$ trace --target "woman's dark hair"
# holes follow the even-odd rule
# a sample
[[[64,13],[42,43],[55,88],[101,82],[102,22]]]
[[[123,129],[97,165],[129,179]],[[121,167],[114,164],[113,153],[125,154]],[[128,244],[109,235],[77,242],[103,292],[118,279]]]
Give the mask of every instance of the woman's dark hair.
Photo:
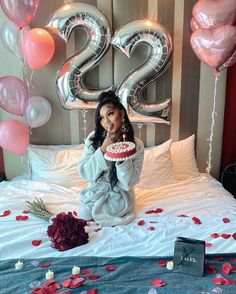
[[[126,134],[126,140],[129,141],[134,142],[134,133],[133,128],[127,114],[126,110],[123,105],[120,101],[119,97],[112,91],[108,91],[106,92],[102,92],[98,98],[99,102],[95,113],[95,133],[90,139],[92,145],[95,150],[99,148],[102,145],[105,138],[104,133],[104,129],[101,125],[100,118],[100,111],[102,107],[106,104],[109,104],[120,110],[123,110],[124,114],[124,122],[127,126],[128,127],[128,131]],[[112,162],[112,167],[109,174],[109,178],[111,185],[112,189],[114,187],[117,181],[117,177],[116,173],[115,162]]]

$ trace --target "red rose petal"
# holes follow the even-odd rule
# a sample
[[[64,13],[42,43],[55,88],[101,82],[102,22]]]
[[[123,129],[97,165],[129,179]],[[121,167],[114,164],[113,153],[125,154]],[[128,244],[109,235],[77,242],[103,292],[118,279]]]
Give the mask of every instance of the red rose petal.
[[[53,264],[50,262],[48,262],[43,264],[39,267],[41,268],[45,268],[51,266]]]
[[[137,224],[138,226],[142,226],[145,225],[145,221],[144,220],[140,220]]]
[[[91,270],[87,269],[82,269],[84,270],[81,270],[80,274],[82,274],[86,275],[91,273]]]
[[[7,210],[3,212],[4,213],[0,215],[0,217],[5,217],[11,214],[11,210]]]
[[[24,216],[18,215],[20,216],[16,216],[16,220],[19,221],[24,221],[28,219],[30,217],[26,216]]]
[[[230,221],[230,219],[228,218],[223,218],[223,222],[225,223],[229,223]]]
[[[67,279],[69,280],[66,280],[61,283],[63,287],[68,288],[70,288],[70,286],[72,283],[72,279]]]
[[[196,217],[192,217],[192,221],[193,220],[195,224],[201,224],[201,223],[200,219]]]
[[[177,216],[179,217],[189,217],[187,215],[183,214],[179,215]]]
[[[118,268],[117,267],[112,265],[108,265],[107,267],[106,265],[106,270],[109,271],[114,271]]]
[[[30,212],[26,210],[23,210],[22,213],[27,214]]]
[[[95,275],[89,275],[88,278],[90,280],[96,280],[100,278],[101,276],[97,274],[93,274]]]
[[[91,289],[93,290],[89,290],[85,293],[88,294],[97,294],[98,293],[98,289]]]
[[[206,242],[205,244],[205,248],[206,246],[208,248],[213,246],[213,244],[209,242]]]
[[[161,260],[158,262],[158,266],[162,267],[166,267],[167,263],[167,261],[165,260]]]
[[[151,214],[155,213],[155,210],[149,210],[144,213],[146,214]]]
[[[210,235],[212,238],[219,238],[220,236],[220,234],[216,233],[214,233]]]
[[[151,231],[155,230],[155,227],[149,226],[151,227],[147,227],[146,230]]]
[[[236,232],[232,234],[233,239],[236,240]]]
[[[33,240],[32,243],[33,246],[39,246],[40,245],[42,241],[40,240]]]
[[[223,261],[221,260],[225,259],[222,257],[218,257],[213,259],[217,262]]]
[[[160,287],[167,285],[166,284],[163,280],[159,279],[155,279],[157,280],[152,280],[151,283],[152,285]]]
[[[221,237],[225,239],[227,239],[231,237],[231,234],[229,234],[223,233],[225,234],[221,234]]]
[[[228,261],[231,262],[236,262],[236,258],[229,258]]]
[[[230,274],[230,273],[232,270],[232,265],[230,263],[226,262],[227,263],[223,263],[223,264],[220,271],[221,271],[222,274]]]
[[[236,282],[233,280],[232,280],[225,278],[214,278],[213,281],[215,284],[220,285],[227,285],[236,284]]]
[[[156,208],[155,211],[155,213],[160,213],[164,210],[161,208]]]
[[[210,264],[206,264],[205,267],[206,272],[209,274],[216,274],[217,271],[215,266]]]

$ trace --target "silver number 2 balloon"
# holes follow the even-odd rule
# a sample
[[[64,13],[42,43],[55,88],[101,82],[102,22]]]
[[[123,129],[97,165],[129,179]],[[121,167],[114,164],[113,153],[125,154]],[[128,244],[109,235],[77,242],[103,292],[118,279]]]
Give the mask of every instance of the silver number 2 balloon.
[[[71,4],[66,4],[54,12],[47,26],[51,31],[67,42],[68,41],[73,30],[80,27],[86,31],[88,36],[87,42],[82,50],[78,54],[76,53],[66,61],[58,72],[56,80],[58,91],[58,93],[62,106],[67,109],[93,108],[101,91],[93,89],[93,90],[86,88],[84,81],[85,73],[93,69],[98,63],[108,50],[110,46],[111,34],[110,24],[104,15],[94,6],[83,3],[69,3]]]
[[[141,43],[145,43],[152,47],[148,58],[143,65],[129,73],[127,77],[123,81],[117,88],[117,94],[121,99],[124,106],[128,109],[128,104],[134,112],[136,112],[142,115],[151,116],[159,116],[169,120],[169,112],[171,101],[171,99],[165,99],[159,102],[153,103],[146,103],[142,97],[142,93],[145,88],[159,76],[162,75],[170,63],[172,52],[172,44],[170,35],[166,29],[158,23],[148,20],[136,20],[125,25],[115,32],[115,35],[112,40],[112,44],[127,56],[130,57],[135,46]]]

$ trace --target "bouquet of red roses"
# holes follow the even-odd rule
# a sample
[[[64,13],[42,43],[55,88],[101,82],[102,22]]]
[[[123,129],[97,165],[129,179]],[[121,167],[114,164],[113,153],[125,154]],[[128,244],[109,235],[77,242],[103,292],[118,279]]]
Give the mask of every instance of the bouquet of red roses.
[[[85,232],[85,227],[87,224],[86,220],[75,218],[71,212],[66,213],[62,212],[55,217],[51,219],[52,223],[47,229],[47,233],[51,241],[52,241],[51,246],[59,250],[59,251],[63,251],[88,243],[88,233]]]
[[[31,213],[35,215],[48,221],[51,219],[51,223],[47,229],[47,233],[51,241],[52,241],[51,246],[56,249],[60,251],[64,251],[87,243],[89,238],[88,233],[85,232],[85,226],[87,226],[87,221],[83,220],[84,219],[79,219],[72,214],[72,212],[65,213],[65,212],[60,213],[55,216],[47,209],[44,203],[40,198],[36,198],[36,200],[31,202],[27,201],[28,206]]]

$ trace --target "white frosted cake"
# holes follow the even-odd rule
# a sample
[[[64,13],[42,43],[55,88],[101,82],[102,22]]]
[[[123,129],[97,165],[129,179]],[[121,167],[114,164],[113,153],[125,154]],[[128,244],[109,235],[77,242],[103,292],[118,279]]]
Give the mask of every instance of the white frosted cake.
[[[136,151],[136,147],[134,143],[132,142],[125,141],[123,142],[117,142],[112,144],[107,147],[105,155],[105,159],[112,161],[121,161],[123,160],[132,158],[135,155]]]

